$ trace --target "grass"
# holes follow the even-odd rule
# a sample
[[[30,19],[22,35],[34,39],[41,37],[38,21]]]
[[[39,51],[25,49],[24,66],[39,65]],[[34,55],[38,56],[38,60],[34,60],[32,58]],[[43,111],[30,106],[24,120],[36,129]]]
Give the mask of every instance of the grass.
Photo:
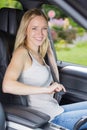
[[[79,43],[75,46],[71,48],[67,49],[67,48],[59,50],[60,51],[56,51],[58,60],[60,60],[73,63],[87,66],[87,41],[85,42],[81,42]]]

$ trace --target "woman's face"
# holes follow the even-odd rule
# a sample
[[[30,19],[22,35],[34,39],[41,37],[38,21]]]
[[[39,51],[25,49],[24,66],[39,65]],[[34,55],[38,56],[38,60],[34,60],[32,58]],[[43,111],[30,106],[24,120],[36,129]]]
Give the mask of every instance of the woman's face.
[[[29,23],[27,30],[27,39],[29,46],[35,47],[34,46],[40,47],[38,46],[42,45],[43,42],[47,37],[48,32],[47,34],[48,30],[47,32],[48,28],[48,26],[47,22],[44,17],[40,16],[36,16],[36,17],[32,19]]]

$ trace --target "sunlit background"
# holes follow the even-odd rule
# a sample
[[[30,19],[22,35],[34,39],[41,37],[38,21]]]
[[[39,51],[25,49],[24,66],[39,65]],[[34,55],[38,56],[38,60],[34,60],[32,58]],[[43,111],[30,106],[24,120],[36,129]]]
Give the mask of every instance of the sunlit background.
[[[49,26],[51,30],[52,38],[53,36],[54,47],[55,47],[58,60],[65,61],[77,64],[85,65],[87,66],[87,35],[87,30],[84,29],[74,21],[64,12],[59,8],[51,5],[43,5],[43,7],[42,7],[47,15],[49,19]],[[16,0],[0,0],[0,8],[7,7],[20,9],[22,10],[23,8],[20,2]]]

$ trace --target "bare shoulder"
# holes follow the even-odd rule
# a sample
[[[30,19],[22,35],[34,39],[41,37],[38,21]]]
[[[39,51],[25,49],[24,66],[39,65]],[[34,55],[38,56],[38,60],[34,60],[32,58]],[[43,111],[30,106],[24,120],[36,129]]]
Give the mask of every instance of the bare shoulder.
[[[19,64],[24,64],[24,66],[27,61],[30,63],[31,63],[31,59],[29,55],[28,56],[28,52],[27,49],[23,47],[20,47],[16,49],[13,54],[11,62],[12,60],[13,64],[15,61],[17,64],[21,63]]]
[[[13,54],[9,65],[8,67],[8,71],[9,70],[12,72],[16,71],[14,72],[16,73],[21,72],[23,69],[25,65],[27,60],[27,54],[28,56],[27,52],[28,53],[26,49],[22,47],[20,47],[16,49]]]
[[[16,49],[13,54],[12,59],[15,59],[21,61],[19,60],[26,62],[24,61],[30,60],[30,57],[26,48],[22,47],[20,47]]]
[[[27,51],[24,47],[20,47],[18,48],[14,51],[13,56],[21,57],[25,57],[27,55]]]
[[[23,66],[26,60],[26,57],[27,53],[26,49],[22,47],[17,48],[15,51],[14,51],[10,62],[10,66],[17,65],[21,66],[22,64]]]

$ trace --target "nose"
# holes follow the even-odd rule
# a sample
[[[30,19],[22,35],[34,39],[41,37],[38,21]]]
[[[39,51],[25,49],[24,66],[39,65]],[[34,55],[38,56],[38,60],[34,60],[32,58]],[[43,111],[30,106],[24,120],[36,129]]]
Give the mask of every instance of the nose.
[[[38,35],[41,36],[43,35],[43,30],[41,29],[38,30]]]

